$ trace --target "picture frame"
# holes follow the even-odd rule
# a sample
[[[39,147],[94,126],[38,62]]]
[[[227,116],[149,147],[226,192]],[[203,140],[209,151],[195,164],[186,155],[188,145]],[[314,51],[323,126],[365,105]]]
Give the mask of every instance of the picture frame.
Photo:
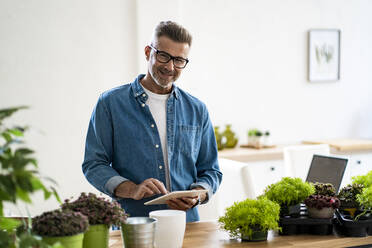
[[[340,80],[340,43],[341,31],[338,29],[311,29],[308,34],[308,56],[309,60],[308,65],[308,80],[311,82],[336,81]]]

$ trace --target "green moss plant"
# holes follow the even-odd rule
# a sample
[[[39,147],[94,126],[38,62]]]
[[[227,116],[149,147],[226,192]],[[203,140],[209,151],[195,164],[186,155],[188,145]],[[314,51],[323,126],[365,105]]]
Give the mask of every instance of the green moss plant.
[[[253,231],[268,231],[269,229],[274,230],[279,230],[278,222],[279,218],[280,206],[276,203],[271,201],[264,197],[260,197],[262,198],[256,200],[252,199],[247,199],[240,202],[236,202],[231,206],[226,209],[225,215],[219,218],[219,222],[224,230],[228,231],[232,237],[239,238],[237,237],[243,236],[252,237]]]
[[[321,183],[317,182],[313,184],[315,189],[315,193],[313,194],[317,195],[330,196],[335,196],[336,194],[336,190],[334,186],[330,183]]]
[[[296,178],[284,177],[282,180],[276,183],[269,185],[265,190],[264,196],[265,196],[270,200],[275,202],[282,206],[290,206],[298,204],[305,200],[309,196],[315,193],[315,189],[313,185],[307,182],[303,182],[300,178]]]

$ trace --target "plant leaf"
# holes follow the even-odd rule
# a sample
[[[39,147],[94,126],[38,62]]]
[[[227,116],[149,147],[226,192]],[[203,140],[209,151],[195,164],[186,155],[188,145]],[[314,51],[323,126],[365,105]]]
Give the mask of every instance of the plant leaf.
[[[25,202],[30,203],[32,202],[30,198],[28,193],[19,187],[16,187],[16,193],[17,197]]]
[[[0,229],[5,230],[9,232],[11,232],[19,226],[21,225],[21,222],[17,220],[10,218],[4,217],[0,217]]]

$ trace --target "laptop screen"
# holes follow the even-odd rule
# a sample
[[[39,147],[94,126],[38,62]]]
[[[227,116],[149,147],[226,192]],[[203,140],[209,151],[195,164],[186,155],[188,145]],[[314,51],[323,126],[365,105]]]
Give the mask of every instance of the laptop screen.
[[[335,157],[319,155],[313,155],[313,157],[307,177],[306,181],[309,182],[331,183],[335,188],[337,193],[339,189],[343,178],[346,167],[348,159],[344,158]]]

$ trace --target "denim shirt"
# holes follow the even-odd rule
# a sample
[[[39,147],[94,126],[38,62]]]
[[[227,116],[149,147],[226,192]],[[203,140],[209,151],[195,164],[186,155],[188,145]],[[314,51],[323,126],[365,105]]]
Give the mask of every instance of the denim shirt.
[[[199,100],[174,85],[166,106],[167,121],[166,119],[169,168],[165,168],[160,142],[160,138],[157,129],[156,124],[146,103],[148,96],[144,91],[139,81],[145,75],[139,75],[132,83],[120,86],[105,92],[100,96],[90,120],[86,141],[84,161],[82,165],[83,172],[89,182],[100,191],[116,199],[130,216],[148,216],[149,211],[164,209],[168,209],[168,205],[153,205],[145,206],[144,203],[160,195],[157,195],[139,200],[127,198],[116,198],[113,191],[121,183],[128,180],[138,184],[149,178],[155,178],[165,184],[169,175],[170,191],[188,190],[200,186],[208,190],[206,203],[217,190],[222,179],[222,174],[219,169],[217,154],[217,148],[213,129],[206,106]],[[199,220],[197,208],[191,208],[186,213],[188,222]]]

